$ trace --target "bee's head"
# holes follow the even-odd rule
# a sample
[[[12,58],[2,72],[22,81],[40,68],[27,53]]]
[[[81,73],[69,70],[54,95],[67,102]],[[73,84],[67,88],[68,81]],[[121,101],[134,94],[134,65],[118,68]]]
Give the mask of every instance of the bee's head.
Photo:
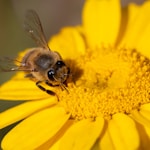
[[[65,64],[62,60],[58,60],[52,68],[47,72],[48,78],[51,82],[55,82],[55,86],[57,83],[58,85],[65,82],[67,79],[69,75],[70,71],[70,70]]]

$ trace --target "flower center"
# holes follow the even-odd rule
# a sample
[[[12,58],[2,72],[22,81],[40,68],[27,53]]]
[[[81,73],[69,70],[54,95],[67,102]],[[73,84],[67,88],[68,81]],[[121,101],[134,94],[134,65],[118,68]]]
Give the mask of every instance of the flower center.
[[[94,118],[98,116],[102,116],[106,119],[110,119],[113,114],[121,112],[129,114],[133,109],[138,109],[140,105],[150,102],[150,98],[149,94],[150,88],[150,60],[139,53],[135,50],[127,49],[106,49],[96,49],[95,51],[87,50],[86,54],[78,59],[75,65],[71,69],[73,70],[72,77],[75,82],[74,84],[68,84],[69,94],[64,91],[59,93],[60,97],[60,105],[65,106],[66,111],[71,113],[72,118],[79,120],[86,118]]]

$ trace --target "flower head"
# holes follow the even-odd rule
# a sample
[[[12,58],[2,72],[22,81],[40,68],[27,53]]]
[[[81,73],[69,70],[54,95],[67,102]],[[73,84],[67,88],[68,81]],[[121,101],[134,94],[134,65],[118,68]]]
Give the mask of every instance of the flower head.
[[[7,133],[2,142],[2,149],[50,149],[54,148],[61,149],[89,149],[93,148],[102,149],[148,149],[150,134],[150,100],[149,91],[150,87],[149,83],[150,79],[150,60],[148,51],[150,47],[148,40],[150,36],[150,26],[148,20],[150,13],[149,5],[150,1],[146,1],[143,5],[139,6],[131,4],[126,8],[122,9],[118,0],[86,0],[83,10],[83,22],[80,26],[64,28],[58,35],[53,36],[49,43],[51,49],[58,51],[62,56],[71,70],[71,79],[67,86],[69,93],[65,90],[62,91],[59,87],[46,86],[56,92],[59,98],[59,102],[56,96],[51,96],[38,89],[33,81],[23,78],[23,73],[18,73],[8,82],[1,86],[0,91],[0,99],[23,100],[27,101],[22,104],[5,111],[0,114],[0,129],[18,121],[23,120],[10,131]]]

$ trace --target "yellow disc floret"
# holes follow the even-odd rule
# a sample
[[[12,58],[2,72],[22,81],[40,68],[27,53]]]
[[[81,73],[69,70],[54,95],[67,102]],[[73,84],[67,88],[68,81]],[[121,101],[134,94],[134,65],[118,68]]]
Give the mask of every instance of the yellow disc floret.
[[[74,66],[77,70],[73,72],[73,79],[78,78],[73,85],[69,85],[69,95],[65,92],[60,92],[61,99],[61,104],[65,107],[67,111],[71,113],[73,118],[80,120],[86,118],[94,118],[101,115],[108,120],[114,114],[119,112],[128,113],[132,112],[130,111],[136,108],[136,109],[142,104],[146,103],[150,101],[149,91],[150,87],[149,83],[150,79],[150,60],[143,56],[135,50],[125,49],[120,49],[116,50],[112,48],[108,49],[98,49],[93,53],[88,49],[85,56],[79,58]]]

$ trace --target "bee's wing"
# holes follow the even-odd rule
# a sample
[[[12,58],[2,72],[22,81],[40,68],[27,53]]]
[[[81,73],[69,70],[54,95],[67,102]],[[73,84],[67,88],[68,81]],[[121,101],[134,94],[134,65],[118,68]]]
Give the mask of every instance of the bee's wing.
[[[21,62],[16,59],[14,59],[7,57],[2,57],[4,58],[0,58],[0,72],[5,72],[20,71],[32,71],[28,69],[22,65],[21,66]]]
[[[42,25],[39,18],[38,14],[33,10],[28,10],[25,17],[24,26],[25,29],[32,39],[36,42],[39,47],[42,47],[46,49],[49,49],[48,45],[46,41],[46,40],[42,26]]]
[[[0,72],[4,72],[13,71],[14,69],[12,68],[19,68],[16,66],[18,65],[13,62],[16,62],[12,59],[8,57],[4,57],[0,58]]]

